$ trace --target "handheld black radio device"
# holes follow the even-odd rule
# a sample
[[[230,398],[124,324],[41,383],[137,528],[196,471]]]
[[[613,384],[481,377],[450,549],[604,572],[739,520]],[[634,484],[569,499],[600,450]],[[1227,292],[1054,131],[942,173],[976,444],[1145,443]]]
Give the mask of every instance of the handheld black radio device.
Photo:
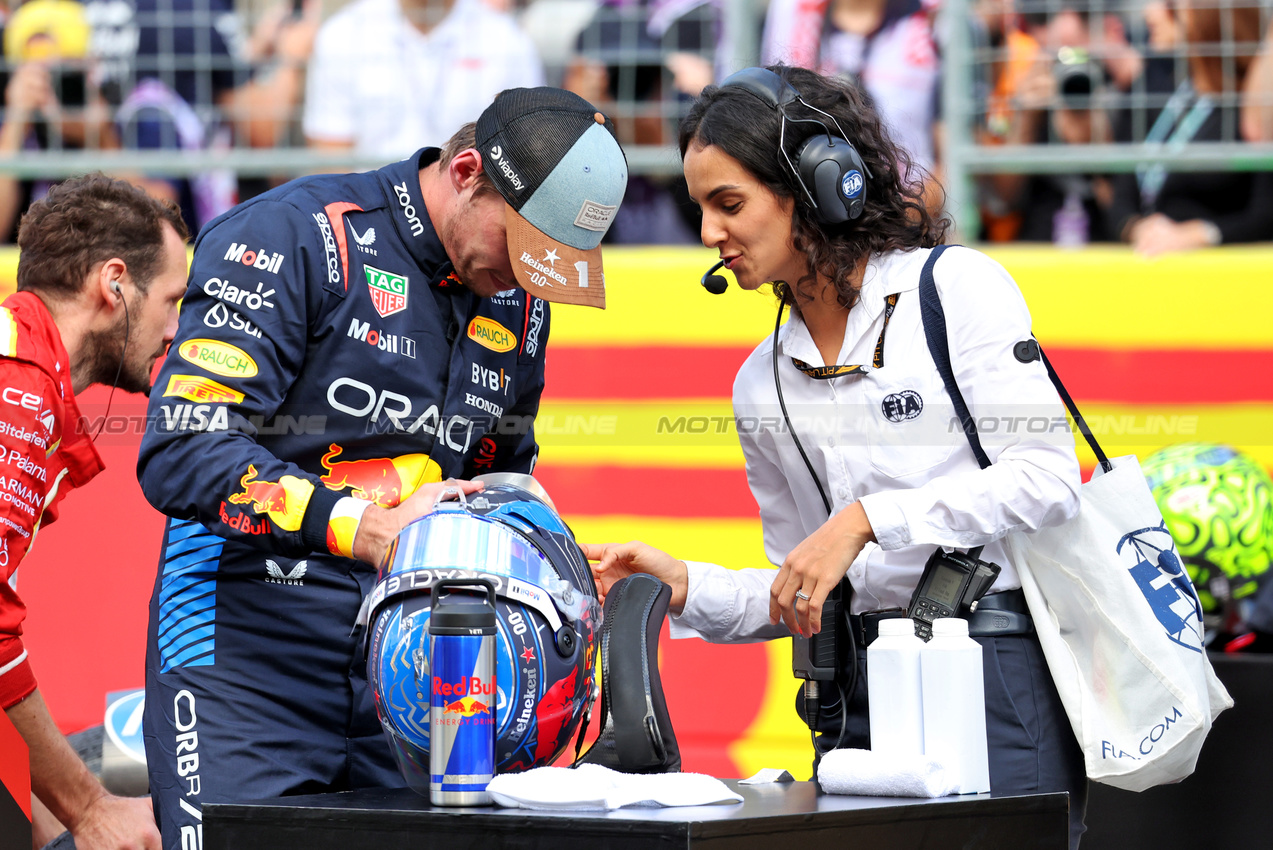
[[[847,727],[847,705],[855,688],[857,676],[856,651],[853,638],[843,615],[847,602],[846,581],[834,588],[823,603],[820,632],[810,637],[792,636],[792,670],[795,677],[804,680],[798,705],[813,736],[813,746],[818,754],[842,745]],[[818,721],[824,701],[833,706],[838,704],[841,716],[840,730],[834,741],[824,748],[818,740]],[[839,665],[845,657],[854,660],[849,666],[847,683]]]
[[[1000,566],[979,559],[982,547],[978,547],[967,554],[947,552],[938,547],[929,558],[909,605],[908,614],[916,623],[916,633],[925,641],[931,638],[933,620],[945,617],[967,617],[976,607],[977,602],[991,586],[1001,570]]]
[[[837,674],[837,632],[841,619],[842,595],[838,585],[825,600],[821,614],[821,632],[808,638],[794,636],[792,647],[792,665],[793,675],[806,681],[834,681]]]

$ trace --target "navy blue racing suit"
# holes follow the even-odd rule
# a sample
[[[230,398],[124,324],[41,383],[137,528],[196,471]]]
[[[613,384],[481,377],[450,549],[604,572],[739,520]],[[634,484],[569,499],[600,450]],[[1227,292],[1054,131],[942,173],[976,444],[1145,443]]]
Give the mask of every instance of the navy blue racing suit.
[[[202,803],[402,784],[368,695],[355,620],[361,601],[374,582],[375,568],[330,553],[350,550],[330,516],[343,495],[393,507],[423,483],[493,471],[531,472],[538,452],[531,423],[542,391],[549,317],[547,304],[519,289],[480,299],[459,281],[423,205],[418,171],[438,159],[438,149],[425,149],[408,160],[365,174],[319,176],[295,181],[249,201],[211,222],[198,238],[177,335],[154,387],[137,469],[146,498],[168,517],[151,605],[147,657],[145,735],[152,793],[166,848],[199,847]]]

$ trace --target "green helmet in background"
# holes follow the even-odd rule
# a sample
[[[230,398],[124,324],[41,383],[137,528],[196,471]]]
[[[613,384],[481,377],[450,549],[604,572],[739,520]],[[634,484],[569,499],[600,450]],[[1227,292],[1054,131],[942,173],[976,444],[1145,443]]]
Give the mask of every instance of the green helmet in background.
[[[1228,446],[1202,443],[1183,443],[1158,450],[1142,462],[1142,470],[1176,544],[1210,623],[1228,632],[1232,620],[1239,618],[1238,603],[1253,596],[1273,573],[1273,481],[1266,470],[1252,458]]]

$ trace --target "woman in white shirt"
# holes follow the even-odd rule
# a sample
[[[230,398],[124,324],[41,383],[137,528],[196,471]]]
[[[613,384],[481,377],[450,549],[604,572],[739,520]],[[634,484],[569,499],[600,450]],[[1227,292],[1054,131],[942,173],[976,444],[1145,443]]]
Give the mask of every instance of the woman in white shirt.
[[[641,543],[585,545],[603,592],[631,572],[650,572],[670,585],[673,636],[697,635],[718,643],[818,633],[825,600],[843,581],[857,653],[841,652],[846,680],[858,654],[860,670],[880,619],[903,615],[933,550],[985,547],[980,557],[1003,568],[982,606],[1015,612],[1007,631],[969,629],[984,648],[991,788],[1000,793],[1071,792],[1071,845],[1077,846],[1087,791],[1083,761],[1028,620],[1017,575],[1000,540],[1008,533],[1062,523],[1078,511],[1079,470],[1064,410],[1031,341],[1029,312],[1013,280],[995,261],[969,248],[949,248],[933,271],[944,310],[954,377],[978,425],[989,466],[982,470],[961,427],[925,341],[918,291],[921,270],[948,225],[927,213],[905,155],[891,140],[869,100],[854,84],[797,68],[747,69],[704,91],[682,124],[679,139],[690,194],[703,210],[702,238],[746,291],[770,284],[792,316],[743,363],[734,385],[734,409],[750,486],[760,510],[767,558],[780,568],[735,570],[682,560]],[[837,698],[824,699],[817,729],[842,746],[869,748],[865,675],[858,675],[844,714]]]

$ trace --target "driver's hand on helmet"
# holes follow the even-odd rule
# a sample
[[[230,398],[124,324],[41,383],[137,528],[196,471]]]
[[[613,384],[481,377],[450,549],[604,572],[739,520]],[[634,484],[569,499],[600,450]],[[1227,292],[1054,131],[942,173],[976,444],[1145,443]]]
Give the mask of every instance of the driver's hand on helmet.
[[[484,483],[464,480],[448,479],[446,481],[422,485],[410,496],[395,507],[385,509],[375,505],[368,506],[362,516],[353,544],[354,558],[373,565],[378,564],[390,544],[410,522],[432,511],[438,502],[458,498],[459,494],[469,495],[483,489]]]
[[[581,549],[592,564],[592,570],[598,586],[599,600],[603,605],[609,589],[618,581],[636,573],[645,573],[657,578],[670,586],[672,591],[669,609],[673,615],[679,615],[684,607],[688,590],[688,570],[684,561],[678,560],[667,553],[639,541],[625,543],[591,544],[580,544]]]

